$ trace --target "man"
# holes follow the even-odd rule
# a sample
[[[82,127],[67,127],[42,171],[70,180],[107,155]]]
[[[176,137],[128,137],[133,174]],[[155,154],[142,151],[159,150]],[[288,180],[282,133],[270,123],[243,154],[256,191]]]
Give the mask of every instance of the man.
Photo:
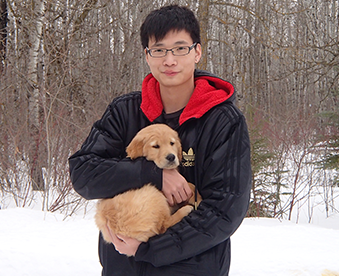
[[[69,159],[71,177],[74,188],[78,193],[87,199],[109,198],[133,188],[138,188],[150,182],[163,192],[170,205],[186,201],[191,195],[187,181],[195,184],[203,199],[198,208],[180,222],[167,230],[164,234],[152,237],[147,243],[142,243],[127,237],[113,235],[114,245],[105,243],[100,236],[99,249],[100,260],[103,267],[102,275],[116,276],[120,275],[175,276],[181,275],[208,276],[228,275],[230,263],[230,237],[242,222],[248,208],[251,182],[250,147],[245,118],[234,105],[234,89],[231,84],[207,72],[195,70],[195,65],[202,56],[201,50],[199,25],[194,15],[190,10],[175,5],[162,8],[149,14],[141,27],[141,38],[146,60],[152,72],[143,81],[141,92],[135,92],[116,98],[108,107],[101,120],[96,122],[81,149]],[[166,123],[179,133],[183,149],[183,164],[178,171],[157,168],[154,163],[141,158],[132,161],[126,157],[125,148],[139,130],[152,123]],[[129,258],[125,254],[135,256]]]

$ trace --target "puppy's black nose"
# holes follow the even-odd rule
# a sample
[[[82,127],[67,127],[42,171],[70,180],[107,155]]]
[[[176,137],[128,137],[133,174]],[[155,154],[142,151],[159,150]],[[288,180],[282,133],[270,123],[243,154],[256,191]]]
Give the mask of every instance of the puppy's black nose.
[[[173,154],[168,154],[166,157],[166,158],[169,162],[173,162],[175,159],[175,155]]]

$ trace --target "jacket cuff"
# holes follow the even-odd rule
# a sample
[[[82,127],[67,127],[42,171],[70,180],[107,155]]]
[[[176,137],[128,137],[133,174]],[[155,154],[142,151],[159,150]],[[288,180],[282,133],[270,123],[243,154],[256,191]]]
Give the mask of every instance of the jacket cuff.
[[[142,164],[142,166],[141,181],[143,185],[146,184],[151,183],[155,186],[161,191],[162,189],[162,169],[158,168],[155,164],[154,162],[148,161],[147,162],[146,158]]]

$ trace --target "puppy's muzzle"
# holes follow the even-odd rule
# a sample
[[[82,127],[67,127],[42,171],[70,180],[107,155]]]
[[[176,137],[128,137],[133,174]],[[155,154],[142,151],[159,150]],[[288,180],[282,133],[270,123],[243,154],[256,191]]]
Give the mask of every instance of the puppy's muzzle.
[[[176,156],[173,154],[169,154],[166,156],[166,160],[169,160],[167,161],[171,163],[175,161]]]

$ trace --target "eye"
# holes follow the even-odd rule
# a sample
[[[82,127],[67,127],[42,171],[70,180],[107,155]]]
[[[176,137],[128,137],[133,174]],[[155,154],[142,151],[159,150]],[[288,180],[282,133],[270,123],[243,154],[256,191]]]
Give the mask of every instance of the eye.
[[[184,46],[179,46],[181,47],[177,47],[173,49],[176,53],[181,54],[186,53],[184,54],[188,53],[188,48],[190,47]]]
[[[166,50],[164,49],[159,49],[161,48],[157,49],[151,49],[152,53],[157,54],[162,53]]]
[[[156,144],[156,145],[151,146],[156,149],[160,148],[160,146]]]
[[[172,147],[175,143],[174,142],[170,142],[170,144]]]

